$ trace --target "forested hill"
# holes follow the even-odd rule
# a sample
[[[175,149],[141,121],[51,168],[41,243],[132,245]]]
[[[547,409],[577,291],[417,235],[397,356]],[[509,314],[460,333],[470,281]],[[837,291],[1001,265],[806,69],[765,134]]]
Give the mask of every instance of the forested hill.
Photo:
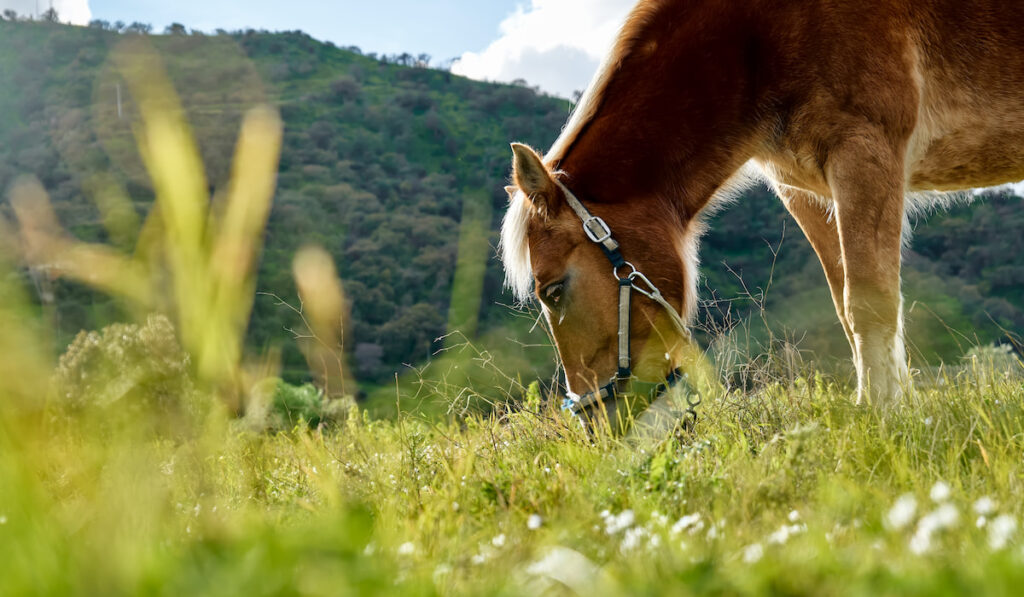
[[[492,248],[507,198],[502,189],[508,174],[511,139],[546,147],[555,139],[569,112],[569,104],[522,86],[479,83],[426,67],[410,57],[383,59],[316,41],[301,33],[238,32],[202,35],[179,28],[167,35],[147,35],[143,26],[129,33],[44,23],[0,22],[0,189],[7,189],[19,174],[36,175],[51,194],[63,223],[82,239],[108,241],[93,200],[109,184],[121,185],[144,214],[153,198],[132,138],[133,106],[112,65],[112,53],[128,36],[145,35],[162,55],[194,127],[215,193],[225,183],[241,116],[249,107],[266,102],[278,106],[285,122],[285,144],[258,288],[294,300],[289,264],[297,248],[308,243],[322,244],[334,255],[352,308],[350,349],[358,377],[368,381],[387,379],[405,363],[423,364],[438,347],[437,338],[449,330],[451,294],[462,221],[468,214],[489,223]],[[917,233],[916,253],[908,255],[907,290],[911,332],[919,350],[929,357],[956,358],[970,343],[991,341],[1024,328],[1024,210],[1018,197],[987,198],[984,204],[933,216]],[[704,296],[723,299],[705,312],[717,323],[742,321],[758,303],[741,297],[770,287],[765,303],[774,322],[815,350],[843,355],[845,342],[834,317],[818,264],[796,227],[768,192],[756,189],[716,217],[703,246]],[[115,306],[78,286],[62,283],[57,292],[59,324],[65,336],[120,317]],[[475,298],[462,320],[471,336],[508,325],[512,318],[501,289],[501,267],[490,250],[478,308]],[[289,345],[293,314],[265,296],[256,305],[249,334],[252,346],[284,345],[288,368],[300,370],[302,357]]]

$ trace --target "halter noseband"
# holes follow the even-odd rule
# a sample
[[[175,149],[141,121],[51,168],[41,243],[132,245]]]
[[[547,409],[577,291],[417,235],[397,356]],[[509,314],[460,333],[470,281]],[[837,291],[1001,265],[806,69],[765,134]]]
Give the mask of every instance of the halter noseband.
[[[619,285],[618,316],[618,371],[605,386],[575,398],[566,398],[562,408],[577,417],[594,405],[615,401],[621,395],[626,393],[626,384],[632,382],[632,373],[630,343],[630,311],[633,290],[657,303],[665,309],[677,330],[687,339],[692,339],[683,319],[678,312],[663,296],[657,287],[632,264],[625,260],[621,253],[620,244],[614,239],[610,228],[604,220],[592,214],[562,182],[556,179],[556,183],[563,192],[568,203],[582,223],[585,234],[591,242],[597,244],[612,265],[613,274]],[[653,400],[672,388],[687,380],[687,376],[679,367],[670,372],[664,381],[654,384],[648,391],[648,397]],[[691,390],[687,392],[688,414],[695,425],[697,418],[696,408],[701,402],[700,396]],[[623,276],[619,271],[627,268],[631,271]]]

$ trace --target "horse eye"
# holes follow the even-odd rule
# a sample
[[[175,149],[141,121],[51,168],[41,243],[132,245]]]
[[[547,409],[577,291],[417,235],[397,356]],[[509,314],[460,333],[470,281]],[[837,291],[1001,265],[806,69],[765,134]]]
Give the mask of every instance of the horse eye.
[[[563,295],[565,283],[563,282],[558,282],[556,283],[550,284],[542,290],[542,298],[548,303],[552,305],[557,305],[560,301]]]

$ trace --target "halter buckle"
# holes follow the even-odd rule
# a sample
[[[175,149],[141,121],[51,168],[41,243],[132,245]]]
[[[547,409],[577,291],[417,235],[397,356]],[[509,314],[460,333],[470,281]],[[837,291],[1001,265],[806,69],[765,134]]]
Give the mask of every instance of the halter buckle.
[[[602,244],[611,238],[612,233],[609,227],[604,220],[599,217],[590,215],[590,217],[583,221],[584,230],[588,238],[593,242],[597,244]],[[592,227],[593,224],[597,227]]]

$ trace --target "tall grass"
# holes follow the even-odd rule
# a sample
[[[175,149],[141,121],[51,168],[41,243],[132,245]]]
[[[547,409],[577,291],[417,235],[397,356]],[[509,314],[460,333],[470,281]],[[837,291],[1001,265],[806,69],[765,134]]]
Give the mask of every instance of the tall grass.
[[[112,230],[112,239],[139,238],[133,252],[77,242],[61,231],[38,185],[26,182],[14,192],[19,224],[3,223],[0,259],[0,549],[0,594],[243,594],[247,595],[444,594],[1016,594],[1024,581],[1024,553],[1020,539],[1024,408],[1020,361],[1012,358],[995,368],[979,355],[967,367],[909,395],[899,407],[885,412],[856,408],[849,388],[792,367],[784,380],[758,373],[756,386],[733,385],[705,402],[695,431],[648,431],[623,438],[589,433],[532,389],[524,405],[504,404],[489,414],[424,418],[399,403],[397,418],[375,421],[355,407],[334,424],[263,434],[236,416],[251,392],[274,374],[273,362],[243,355],[242,339],[253,297],[253,271],[273,186],[281,124],[271,110],[257,110],[243,124],[230,192],[210,200],[190,135],[157,64],[141,49],[119,63],[144,116],[137,133],[157,194],[157,205],[139,231]],[[137,321],[81,335],[58,363],[44,313],[29,301],[16,262],[20,256],[36,275],[66,275],[119,297]],[[347,383],[340,328],[345,297],[326,254],[309,248],[295,262],[312,363],[324,385]],[[525,383],[509,377],[485,381],[455,376],[427,389],[456,403],[485,382],[518,392]],[[125,208],[114,190],[102,200],[109,213]],[[132,226],[131,218],[109,217],[110,226]],[[470,359],[489,365],[487,352],[476,351]],[[451,340],[450,350],[473,350]]]

